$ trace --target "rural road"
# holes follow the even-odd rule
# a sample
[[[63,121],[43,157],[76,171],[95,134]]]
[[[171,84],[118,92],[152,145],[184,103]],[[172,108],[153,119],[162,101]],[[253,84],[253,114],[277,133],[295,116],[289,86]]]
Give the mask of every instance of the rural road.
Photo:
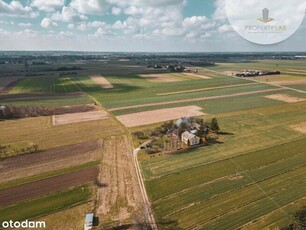
[[[143,199],[144,199],[145,209],[146,215],[151,226],[152,230],[156,230],[158,229],[157,226],[152,209],[151,205],[149,201],[145,187],[143,178],[141,174],[141,171],[140,166],[138,160],[138,153],[143,146],[144,146],[151,142],[149,141],[148,141],[144,143],[137,148],[133,150],[133,160],[135,165],[137,176],[141,191]]]

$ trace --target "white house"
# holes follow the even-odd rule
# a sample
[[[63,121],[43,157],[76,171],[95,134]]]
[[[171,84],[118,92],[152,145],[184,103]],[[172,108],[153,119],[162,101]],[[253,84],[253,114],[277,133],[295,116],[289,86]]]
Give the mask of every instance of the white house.
[[[93,228],[93,222],[94,214],[92,213],[88,214],[86,214],[84,228],[84,230],[89,230]]]
[[[182,134],[181,138],[182,142],[187,145],[192,146],[200,144],[200,138],[193,134],[187,131],[186,131]]]

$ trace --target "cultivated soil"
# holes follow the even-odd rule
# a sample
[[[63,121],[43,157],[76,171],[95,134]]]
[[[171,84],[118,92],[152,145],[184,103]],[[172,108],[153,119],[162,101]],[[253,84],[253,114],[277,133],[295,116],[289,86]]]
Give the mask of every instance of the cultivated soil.
[[[192,73],[182,73],[186,76],[194,77],[198,78],[203,79],[211,79],[211,77],[205,76],[200,74]]]
[[[40,196],[46,195],[50,193],[57,192],[77,186],[80,186],[86,183],[95,181],[98,175],[98,168],[96,167],[94,168],[90,168],[75,172],[65,174],[30,183],[18,186],[11,188],[0,190],[0,206],[5,206],[10,205],[23,200],[29,199]]]
[[[302,124],[291,126],[291,128],[293,128],[295,130],[304,134],[306,134],[306,123],[302,123]]]
[[[175,82],[182,81],[174,76],[169,75],[171,74],[141,74],[143,75],[139,75],[139,76],[144,78],[150,82],[156,83],[169,82]]]
[[[53,115],[52,117],[52,121],[54,126],[59,125],[63,125],[77,123],[91,121],[102,120],[107,119],[109,118],[109,114],[107,112],[103,111],[90,111],[92,112],[75,113],[59,115]]]
[[[132,157],[133,157],[128,138],[125,135],[120,137],[112,137],[107,139],[103,142],[102,163],[100,168],[99,179],[100,187],[98,190],[98,199],[97,214],[100,218],[100,223],[104,224],[105,223],[116,222],[121,223],[128,222],[130,223],[132,216],[143,210],[143,200],[141,196],[140,189],[137,179]]]
[[[265,98],[281,101],[289,103],[294,103],[298,102],[305,101],[306,99],[299,98],[284,94],[274,94],[276,95],[271,95],[265,96]]]
[[[98,85],[105,89],[109,89],[113,88],[113,86],[105,77],[98,75],[93,75],[95,76],[90,76],[91,80],[92,80]]]
[[[3,77],[5,78],[0,78],[0,93],[9,93],[9,91],[13,88],[21,81],[23,80],[17,77]]]
[[[167,121],[177,119],[184,117],[189,117],[206,115],[201,110],[203,109],[197,106],[186,106],[184,107],[173,108],[167,109],[162,109],[149,111],[130,114],[118,116],[116,118],[123,124],[127,127],[133,127],[146,125]]]
[[[14,156],[4,160],[0,162],[0,183],[6,182],[35,175],[57,170],[70,167],[77,165],[84,164],[88,162],[95,161],[100,159],[100,148],[101,144],[97,141],[84,142],[84,143],[55,148],[45,151],[37,153]]]

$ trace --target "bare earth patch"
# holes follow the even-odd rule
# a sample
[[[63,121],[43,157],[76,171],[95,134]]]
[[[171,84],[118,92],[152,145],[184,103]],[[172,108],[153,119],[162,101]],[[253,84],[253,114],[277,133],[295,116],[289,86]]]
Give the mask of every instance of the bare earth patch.
[[[103,88],[105,89],[109,89],[113,88],[113,85],[104,77],[100,75],[92,75],[94,76],[90,76],[91,80],[92,80],[97,84]]]
[[[210,79],[212,78],[204,75],[193,73],[184,73],[185,76],[196,77],[196,78],[205,79]]]
[[[88,162],[95,161],[100,159],[100,151],[101,143],[97,141],[91,141],[78,144],[65,146],[51,149],[37,153],[21,155],[8,158],[0,162],[0,183],[6,182],[39,174],[62,169],[70,167],[77,165],[84,164]]]
[[[58,125],[62,125],[76,123],[89,121],[102,120],[109,118],[109,116],[107,112],[103,111],[90,111],[92,112],[77,113],[69,114],[57,115],[53,115],[52,118],[52,122],[54,126]]]
[[[203,109],[197,106],[186,106],[184,107],[173,108],[167,109],[162,109],[149,111],[130,114],[125,115],[117,116],[117,119],[127,127],[133,127],[147,125],[162,122],[180,118],[184,117],[201,116],[206,114],[201,111]]]
[[[291,128],[293,128],[295,130],[304,134],[306,134],[306,123],[302,123],[302,124],[291,126]]]
[[[299,98],[292,96],[284,94],[273,94],[275,95],[271,95],[265,96],[265,98],[281,101],[289,103],[294,103],[298,102],[305,101],[306,99]]]
[[[281,85],[293,85],[302,84],[306,84],[306,80],[292,80],[290,81],[277,81],[273,82],[273,83]]]
[[[171,76],[170,74],[143,74],[138,76],[145,78],[150,82],[160,83],[163,82],[177,82],[182,80],[176,78],[175,76]]]

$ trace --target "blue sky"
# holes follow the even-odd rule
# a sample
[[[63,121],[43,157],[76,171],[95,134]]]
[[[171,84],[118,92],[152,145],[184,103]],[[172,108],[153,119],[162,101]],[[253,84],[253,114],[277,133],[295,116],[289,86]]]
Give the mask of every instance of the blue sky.
[[[180,52],[184,51],[191,52],[220,52],[243,51],[306,51],[306,46],[304,39],[306,32],[306,19],[297,33],[284,42],[274,45],[266,46],[256,45],[245,40],[236,33],[229,24],[224,9],[224,0],[12,0],[0,0],[0,50],[65,50],[88,51],[109,51]]]

